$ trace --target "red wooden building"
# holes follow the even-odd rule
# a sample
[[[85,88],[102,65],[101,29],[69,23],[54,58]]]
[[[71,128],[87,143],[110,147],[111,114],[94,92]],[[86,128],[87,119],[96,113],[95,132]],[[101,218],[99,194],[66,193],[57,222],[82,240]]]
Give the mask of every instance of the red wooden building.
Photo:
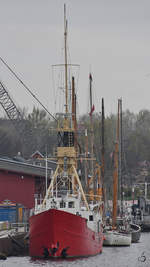
[[[27,163],[6,159],[0,158],[0,203],[2,203],[8,200],[13,203],[19,204],[23,206],[28,209],[30,209],[34,207],[34,202],[35,194],[39,196],[43,197],[45,193],[45,177],[46,171],[44,166],[39,166]],[[53,161],[52,166],[52,168],[48,167],[47,171],[49,180],[51,175],[51,171],[54,167],[56,165]]]

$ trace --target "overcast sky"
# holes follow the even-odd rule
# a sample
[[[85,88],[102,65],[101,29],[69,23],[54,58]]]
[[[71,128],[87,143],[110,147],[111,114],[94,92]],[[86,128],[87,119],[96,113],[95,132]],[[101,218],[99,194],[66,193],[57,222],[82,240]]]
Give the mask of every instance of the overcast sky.
[[[101,106],[101,98],[104,97],[106,113],[117,112],[117,99],[122,97],[124,110],[128,109],[136,113],[143,109],[150,109],[150,0],[66,0],[68,27],[68,44],[71,57],[71,63],[81,65],[78,69],[79,79],[76,83],[77,87],[78,103],[78,111],[80,115],[88,111],[88,82],[89,71],[92,71],[93,81],[93,86],[94,102],[97,112],[100,112]],[[30,88],[49,110],[52,114],[56,112],[55,106],[53,81],[54,77],[51,65],[61,63],[63,43],[63,9],[64,1],[60,0],[0,0],[0,55],[19,76]],[[0,61],[0,78],[6,86],[17,105],[24,107],[28,107],[30,111],[35,103],[32,98],[8,71],[4,65]]]

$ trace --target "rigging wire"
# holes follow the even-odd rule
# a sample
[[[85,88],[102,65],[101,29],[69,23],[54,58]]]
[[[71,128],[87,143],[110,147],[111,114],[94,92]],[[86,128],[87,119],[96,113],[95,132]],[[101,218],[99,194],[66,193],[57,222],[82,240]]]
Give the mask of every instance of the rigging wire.
[[[48,110],[36,96],[36,95],[32,93],[32,92],[29,88],[19,77],[10,67],[0,56],[0,59],[2,62],[9,70],[16,78],[24,87],[32,96],[43,108],[56,122],[57,120]]]
[[[64,70],[65,64],[63,63],[60,64],[52,65],[52,79],[54,84],[55,84],[54,79],[55,81],[54,74],[54,69],[57,68],[59,69],[57,80],[57,90],[55,90],[55,110],[56,108],[56,101],[58,106],[57,110],[59,110],[62,112],[63,112],[65,105],[65,86],[64,81],[65,79],[64,74]],[[77,72],[76,68],[80,69],[78,68],[81,67],[77,64],[73,64],[69,63],[67,64],[68,68],[68,80],[67,78],[68,86],[68,100],[70,104],[69,106],[71,107],[71,77],[74,76],[76,77],[77,76],[76,73]],[[61,51],[61,57],[60,62],[63,62],[64,48],[62,48]],[[71,62],[71,59],[68,46],[67,47],[67,53],[69,58],[69,62]],[[79,73],[78,75],[78,79],[79,79]],[[72,70],[75,69],[75,72]],[[71,110],[68,112],[71,113]],[[78,80],[77,81],[78,84]]]
[[[64,70],[62,70],[62,65],[64,68],[64,64],[56,64],[51,66],[52,70],[52,76],[54,91],[54,99],[55,109],[55,113],[62,112],[64,111],[65,102],[64,101],[64,95],[65,90],[64,81]],[[63,44],[64,40],[62,40],[61,51],[61,53],[59,61],[62,62],[63,62],[64,58],[64,51]],[[57,72],[56,70],[57,68]]]

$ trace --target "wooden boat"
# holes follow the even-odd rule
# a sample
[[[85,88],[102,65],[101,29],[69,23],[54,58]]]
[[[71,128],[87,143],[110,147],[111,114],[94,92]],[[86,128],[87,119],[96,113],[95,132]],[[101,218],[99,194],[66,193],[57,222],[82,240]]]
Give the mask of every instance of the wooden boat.
[[[125,215],[124,217],[117,217],[117,224],[121,231],[121,232],[124,231],[128,233],[128,232],[131,233],[131,243],[135,243],[139,241],[140,240],[141,232],[141,227],[139,225],[132,223],[131,222],[130,217],[129,217]]]
[[[131,234],[130,232],[115,230],[111,229],[109,230],[105,230],[104,233],[104,246],[130,246],[131,242]]]
[[[75,130],[74,111],[72,106],[72,113],[70,116],[70,107],[68,107],[68,82],[66,38],[67,38],[67,25],[66,16],[64,16],[65,26],[64,38],[65,48],[65,113],[60,115],[59,113],[58,121],[60,119],[57,130],[58,141],[57,154],[57,167],[43,201],[41,204],[36,203],[34,213],[30,218],[29,249],[29,253],[31,257],[42,258],[56,258],[85,257],[95,255],[102,252],[103,240],[102,213],[102,201],[98,200],[94,205],[89,205],[82,187],[77,171],[77,159],[78,153],[75,144]],[[72,101],[75,97],[72,89]]]
[[[136,243],[140,240],[141,232],[141,227],[139,225],[132,223],[131,222],[130,217],[126,216],[122,217],[117,217],[117,224],[120,228],[121,229],[127,232],[131,233],[131,243]]]
[[[130,246],[132,241],[132,237],[133,235],[134,239],[136,238],[135,231],[132,226],[132,230],[131,231],[131,226],[127,223],[129,222],[125,222],[123,218],[116,217],[116,223],[115,227],[110,224],[110,225],[105,226],[104,231],[104,241],[103,245],[106,246]]]
[[[131,237],[131,241],[132,243],[136,243],[139,242],[141,235],[141,227],[138,225],[130,223],[130,227]]]

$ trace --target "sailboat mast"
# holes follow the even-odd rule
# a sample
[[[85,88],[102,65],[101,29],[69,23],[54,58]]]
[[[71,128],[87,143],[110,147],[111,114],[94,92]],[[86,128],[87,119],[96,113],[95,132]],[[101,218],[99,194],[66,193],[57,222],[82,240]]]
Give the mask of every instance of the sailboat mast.
[[[87,164],[88,152],[88,138],[87,129],[85,129],[85,183],[87,188],[87,192],[89,190],[88,185],[88,164],[87,166],[88,162]]]
[[[68,77],[67,62],[67,27],[66,12],[66,6],[64,3],[64,48],[65,64],[65,111],[67,115],[68,112]]]
[[[117,126],[117,131],[116,140],[119,145],[120,131],[120,99],[118,99],[118,113]]]
[[[93,123],[93,119],[92,115],[93,111],[92,94],[92,76],[90,73],[89,77],[90,85],[90,118],[91,134],[91,158],[93,159],[93,153],[94,155],[93,148],[94,138]],[[91,174],[93,178],[94,172],[94,166],[93,161],[92,159],[91,162]]]
[[[122,99],[120,99],[120,187],[121,203],[121,217],[123,214],[123,186],[122,175],[122,171],[123,155],[123,142],[122,127]]]
[[[102,166],[101,170],[102,182],[102,190],[103,200],[105,204],[105,194],[104,183],[105,165],[105,161],[104,157],[105,153],[105,142],[104,138],[105,132],[104,133],[105,129],[104,122],[105,118],[104,109],[104,100],[102,97],[102,129],[101,144],[101,150]]]
[[[90,110],[92,110],[92,77],[90,73],[89,77],[90,83]]]
[[[118,100],[118,110],[117,127],[116,140],[115,144],[114,159],[114,163],[113,180],[113,213],[112,224],[114,228],[116,226],[117,210],[118,191],[118,169],[119,163],[118,165],[119,157],[119,133],[120,117],[120,104]]]

